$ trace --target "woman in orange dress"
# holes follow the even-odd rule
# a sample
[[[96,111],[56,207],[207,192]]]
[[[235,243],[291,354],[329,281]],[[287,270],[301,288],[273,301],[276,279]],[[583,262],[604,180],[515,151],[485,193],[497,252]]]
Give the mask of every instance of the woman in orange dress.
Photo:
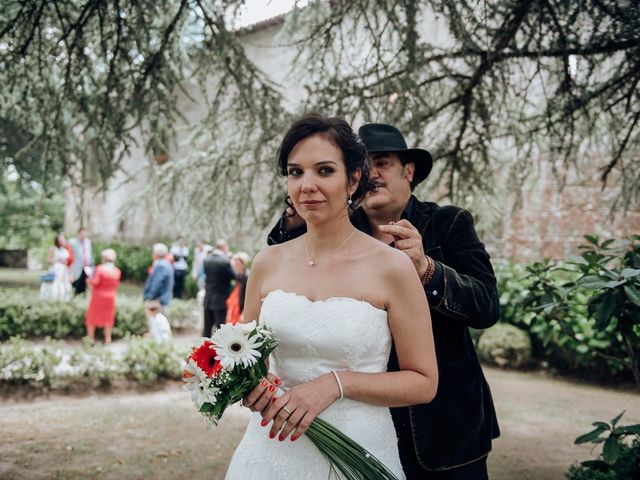
[[[95,342],[95,335],[96,327],[104,329],[104,343],[107,344],[111,343],[111,334],[115,321],[115,313],[116,293],[121,277],[121,271],[114,264],[116,257],[116,252],[112,249],[107,249],[101,252],[102,263],[96,267],[94,274],[89,279],[89,285],[92,289],[91,299],[85,321],[88,336]]]
[[[250,256],[244,252],[238,252],[232,256],[231,261],[232,266],[236,274],[236,284],[233,290],[227,300],[227,312],[226,323],[235,324],[242,320],[242,314],[244,307],[245,291],[248,278],[248,271],[247,266],[250,261]]]

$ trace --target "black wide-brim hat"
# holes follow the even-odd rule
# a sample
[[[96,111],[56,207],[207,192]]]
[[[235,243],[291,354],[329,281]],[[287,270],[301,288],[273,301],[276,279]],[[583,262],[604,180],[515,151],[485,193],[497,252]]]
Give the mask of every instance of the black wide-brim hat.
[[[413,162],[415,166],[414,178],[412,182],[414,186],[426,179],[432,168],[433,162],[431,154],[426,150],[418,148],[408,148],[405,140],[402,134],[396,127],[386,124],[371,123],[363,125],[359,129],[359,135],[366,147],[369,154],[386,152],[391,153],[399,153],[406,161]]]

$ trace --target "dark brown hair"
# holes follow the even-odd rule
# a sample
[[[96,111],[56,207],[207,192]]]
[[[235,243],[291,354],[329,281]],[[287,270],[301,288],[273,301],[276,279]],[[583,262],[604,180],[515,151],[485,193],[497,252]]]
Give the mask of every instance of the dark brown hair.
[[[278,171],[281,176],[287,176],[287,164],[288,158],[292,151],[299,142],[314,135],[319,135],[325,138],[335,146],[341,150],[348,178],[351,179],[357,170],[361,170],[361,177],[357,188],[351,197],[355,204],[364,197],[365,193],[375,188],[369,179],[369,162],[366,148],[357,135],[342,117],[329,117],[316,113],[308,113],[293,123],[285,135],[278,150],[277,163]]]

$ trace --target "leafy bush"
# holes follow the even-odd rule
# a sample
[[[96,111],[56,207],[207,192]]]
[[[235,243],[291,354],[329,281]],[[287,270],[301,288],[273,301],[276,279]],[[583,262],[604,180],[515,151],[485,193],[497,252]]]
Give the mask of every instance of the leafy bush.
[[[26,340],[13,338],[5,345],[0,346],[0,389],[19,385],[40,388],[47,387],[53,390],[71,390],[80,387],[102,387],[111,385],[114,381],[123,379],[146,383],[152,383],[160,379],[180,379],[183,369],[186,352],[181,352],[171,344],[159,344],[151,340],[138,337],[128,337],[126,341],[126,350],[121,356],[106,347],[85,345],[80,348],[56,348],[51,341],[42,346],[38,346]]]
[[[496,262],[495,266],[502,312],[501,322],[509,323],[528,332],[531,336],[533,357],[558,369],[598,379],[627,380],[631,373],[640,387],[640,336],[640,300],[636,296],[640,291],[640,236],[634,236],[626,241],[607,240],[602,242],[596,237],[587,236],[587,244],[581,246],[581,255],[572,257],[563,262],[542,261],[533,263],[525,267],[507,262]]]
[[[151,250],[151,246],[139,246],[110,242],[109,243],[95,242],[93,246],[94,256],[94,263],[99,264],[101,260],[100,256],[100,252],[107,248],[111,248],[115,250],[117,254],[116,266],[122,271],[122,280],[128,280],[140,282],[144,282],[148,275],[148,270],[152,263]]]
[[[0,383],[5,382],[11,385],[42,385],[47,386],[51,384],[54,369],[60,364],[62,357],[60,353],[56,351],[48,344],[39,348],[34,348],[32,344],[24,340],[16,338],[11,338],[8,343],[0,351]]]
[[[0,289],[0,341],[15,336],[23,338],[36,337],[42,338],[47,336],[58,339],[67,338],[82,338],[85,334],[84,321],[88,303],[87,298],[77,297],[65,302],[41,301],[37,296],[37,292],[32,289]],[[140,335],[148,329],[141,298],[118,295],[116,305],[116,316],[113,337],[120,338],[128,334]],[[166,314],[173,328],[177,330],[195,328],[198,322],[197,305],[194,300],[174,300]]]
[[[173,330],[191,330],[199,326],[200,312],[201,308],[195,300],[181,300],[173,299],[169,308],[167,308],[165,313]]]
[[[110,350],[85,343],[81,349],[73,350],[65,361],[60,363],[54,370],[54,381],[52,388],[66,390],[79,385],[93,387],[101,387],[110,385],[113,381],[122,376],[123,368]]]
[[[478,342],[478,354],[483,361],[501,366],[507,366],[515,368],[520,368],[527,365],[531,359],[531,341],[528,334],[524,331],[512,325],[499,323],[482,334]]]
[[[138,337],[132,337],[127,340],[127,349],[122,359],[125,375],[130,378],[145,383],[150,383],[155,381],[159,378],[180,378],[183,370],[184,358],[186,358],[186,352],[178,352],[170,342],[164,343],[160,343]]]
[[[550,340],[569,353],[574,363],[596,369],[603,364],[614,375],[626,370],[631,373],[640,388],[640,242],[640,236],[633,236],[627,241],[619,242],[608,240],[602,242],[596,237],[586,236],[588,243],[579,247],[582,251],[580,256],[571,257],[568,262],[554,264],[548,261],[535,263],[527,267],[530,281],[524,305],[527,310],[536,314],[533,321],[545,345]],[[600,362],[594,362],[591,355],[598,355]]]
[[[594,422],[595,429],[577,438],[575,444],[590,443],[603,444],[603,450],[598,459],[586,461],[580,464],[571,466],[566,476],[568,480],[624,480],[640,478],[640,424],[624,426],[616,426],[624,411],[609,423],[603,422]]]

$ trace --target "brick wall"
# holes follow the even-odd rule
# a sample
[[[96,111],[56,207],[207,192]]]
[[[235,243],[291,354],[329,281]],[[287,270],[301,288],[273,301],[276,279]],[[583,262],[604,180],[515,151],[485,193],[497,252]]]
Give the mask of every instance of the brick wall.
[[[634,202],[626,212],[621,206],[612,207],[621,195],[620,175],[618,171],[609,179],[607,188],[603,190],[599,172],[595,166],[598,162],[591,161],[588,167],[584,167],[579,178],[574,175],[567,178],[564,186],[559,185],[548,162],[543,162],[538,175],[526,184],[522,194],[522,202],[518,208],[505,213],[501,230],[501,234],[488,243],[488,248],[493,257],[512,259],[521,262],[528,262],[546,257],[563,258],[578,252],[576,246],[584,242],[584,235],[593,234],[607,238],[617,238],[640,233],[640,202]]]

